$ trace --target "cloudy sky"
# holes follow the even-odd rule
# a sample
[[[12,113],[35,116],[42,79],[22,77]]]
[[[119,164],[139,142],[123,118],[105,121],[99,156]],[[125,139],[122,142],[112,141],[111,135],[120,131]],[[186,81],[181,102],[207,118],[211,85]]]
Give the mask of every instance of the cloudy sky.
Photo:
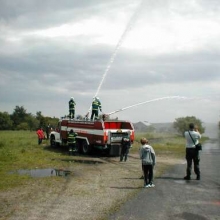
[[[110,0],[0,0],[0,112],[6,111],[11,114],[16,106],[24,106],[28,113],[35,113],[40,110],[44,116],[59,117],[68,114],[68,100],[73,96],[76,102],[76,115],[84,115],[89,111],[93,96],[98,95],[102,103],[104,113],[109,113],[121,109],[126,109],[110,116],[135,122],[141,121],[156,122],[172,122],[178,117],[194,116],[205,122],[216,122],[220,120],[220,7],[219,0]]]

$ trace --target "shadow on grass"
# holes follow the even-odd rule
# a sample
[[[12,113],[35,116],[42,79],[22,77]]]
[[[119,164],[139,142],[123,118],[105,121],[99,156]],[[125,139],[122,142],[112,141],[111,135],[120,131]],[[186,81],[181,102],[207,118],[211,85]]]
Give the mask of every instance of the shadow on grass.
[[[74,155],[69,155],[69,151],[68,146],[60,146],[52,147],[49,145],[45,145],[44,147],[43,145],[43,150],[55,153],[60,154],[63,156],[68,156],[68,159],[65,160],[70,161],[72,161],[71,160],[76,162],[82,162],[83,159],[85,159],[85,163],[89,162],[86,160],[90,159],[94,160],[95,159],[100,159],[106,162],[111,162],[111,163],[115,162],[110,160],[112,160],[112,156],[110,156],[106,155],[106,153],[96,149],[92,149],[94,150],[89,154],[75,153],[72,154]],[[90,162],[92,163],[96,162],[94,161],[92,161]],[[80,160],[80,161],[78,157],[82,158]],[[95,161],[97,162],[98,164],[98,162],[102,163],[99,161]]]
[[[141,189],[144,188],[140,186],[138,187],[132,187],[128,186],[122,187],[124,186],[120,187],[115,186],[117,187],[112,186],[112,187],[109,188],[116,189],[120,189],[118,190],[125,189],[131,189],[132,190],[137,189]]]
[[[59,147],[61,146],[53,147],[49,146],[51,145],[47,145],[43,147],[43,151],[44,150],[52,152],[57,153],[64,155],[68,155],[68,147],[67,146]]]

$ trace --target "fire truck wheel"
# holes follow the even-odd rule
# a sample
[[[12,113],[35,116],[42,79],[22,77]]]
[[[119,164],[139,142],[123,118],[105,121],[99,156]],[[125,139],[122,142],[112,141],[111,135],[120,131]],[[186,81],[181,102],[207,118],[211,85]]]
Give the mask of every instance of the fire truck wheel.
[[[82,149],[83,154],[89,154],[91,151],[91,146],[86,143],[88,142],[84,141],[83,140]]]
[[[79,153],[80,151],[80,146],[78,141],[76,141],[75,148],[75,153]]]
[[[57,145],[55,141],[55,136],[52,135],[50,138],[50,143],[51,147],[56,147]]]

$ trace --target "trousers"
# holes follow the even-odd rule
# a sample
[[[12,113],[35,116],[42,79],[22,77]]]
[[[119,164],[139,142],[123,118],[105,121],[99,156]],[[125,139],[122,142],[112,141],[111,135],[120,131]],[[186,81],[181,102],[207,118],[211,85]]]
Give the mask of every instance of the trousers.
[[[192,163],[194,163],[194,171],[197,176],[200,176],[200,172],[199,161],[200,163],[199,151],[198,151],[194,148],[186,148],[186,159],[187,163],[186,174],[189,178],[191,175],[192,167]]]
[[[144,175],[145,184],[148,185],[146,184],[151,184],[153,181],[153,165],[146,165],[142,164],[142,168]]]

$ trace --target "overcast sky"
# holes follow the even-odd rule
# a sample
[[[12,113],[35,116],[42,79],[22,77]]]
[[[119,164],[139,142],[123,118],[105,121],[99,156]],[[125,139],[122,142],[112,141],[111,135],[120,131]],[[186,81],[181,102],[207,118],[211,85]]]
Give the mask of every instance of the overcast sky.
[[[88,111],[94,96],[98,95],[102,103],[103,113],[108,113],[140,103],[145,103],[110,115],[116,117],[134,122],[147,121],[151,123],[160,122],[172,122],[178,117],[194,116],[205,122],[216,122],[220,120],[220,7],[219,0],[110,0],[0,0],[0,111],[12,113],[16,106],[24,106],[28,113],[36,114],[40,110],[44,116],[59,117],[68,114],[68,100],[73,96],[76,102],[76,115],[85,115]]]

